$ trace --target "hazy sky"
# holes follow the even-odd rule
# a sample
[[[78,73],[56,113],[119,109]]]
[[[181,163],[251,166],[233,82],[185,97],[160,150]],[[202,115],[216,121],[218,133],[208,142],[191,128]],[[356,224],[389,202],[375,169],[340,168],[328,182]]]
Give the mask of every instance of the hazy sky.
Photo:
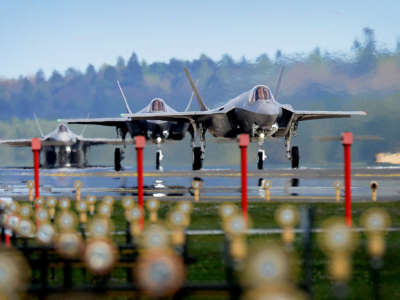
[[[223,53],[231,54],[234,59],[239,59],[243,56],[249,59],[254,59],[262,53],[267,53],[273,57],[277,49],[281,49],[284,53],[307,52],[318,46],[324,51],[348,53],[355,38],[362,38],[362,28],[367,27],[374,28],[379,47],[393,50],[400,35],[400,0],[326,1],[310,1],[304,0],[282,1],[186,0],[177,1],[171,0],[158,1],[98,0],[94,1],[14,0],[1,0],[0,5],[0,77],[15,77],[34,74],[38,69],[43,69],[48,77],[55,68],[62,73],[70,66],[83,71],[90,62],[97,68],[106,63],[114,65],[118,56],[128,59],[134,50],[142,61],[143,59],[150,63],[154,61],[167,61],[173,57],[181,59],[194,59],[203,53],[214,59],[220,59]]]

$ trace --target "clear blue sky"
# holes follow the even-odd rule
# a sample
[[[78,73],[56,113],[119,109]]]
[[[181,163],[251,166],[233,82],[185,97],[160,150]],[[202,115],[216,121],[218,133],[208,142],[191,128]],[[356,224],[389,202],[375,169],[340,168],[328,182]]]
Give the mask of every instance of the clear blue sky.
[[[235,59],[239,59],[243,56],[251,60],[263,53],[273,56],[278,48],[285,53],[308,52],[318,46],[324,51],[348,53],[355,38],[362,38],[362,28],[367,27],[374,28],[379,47],[393,50],[400,35],[400,0],[326,1],[279,1],[187,0],[141,1],[125,0],[115,1],[99,0],[95,1],[13,0],[2,0],[0,4],[0,77],[13,78],[21,75],[32,75],[39,69],[43,69],[48,77],[54,69],[63,72],[70,66],[83,71],[90,62],[97,68],[104,63],[115,64],[117,56],[122,56],[127,60],[134,50],[141,60],[144,59],[150,63],[156,61],[167,61],[171,58],[188,59],[196,58],[203,53],[214,59],[220,59],[223,54],[230,54]]]

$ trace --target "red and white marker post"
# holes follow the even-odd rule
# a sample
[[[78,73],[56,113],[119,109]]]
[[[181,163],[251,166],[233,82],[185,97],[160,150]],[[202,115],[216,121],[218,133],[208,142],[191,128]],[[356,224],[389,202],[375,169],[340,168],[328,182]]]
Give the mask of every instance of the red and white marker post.
[[[143,150],[145,147],[146,141],[144,136],[136,136],[135,139],[135,146],[137,154],[137,180],[138,198],[138,202],[139,208],[141,212],[140,221],[140,227],[143,231],[144,227],[144,209],[143,188]]]
[[[344,149],[344,170],[345,192],[345,221],[347,226],[350,227],[352,226],[352,218],[351,205],[352,207],[351,198],[351,146],[353,142],[353,134],[350,132],[344,132],[342,135],[342,142]]]
[[[39,181],[39,171],[40,157],[41,143],[41,139],[39,138],[32,138],[31,145],[32,150],[33,154],[34,166],[34,171],[35,191],[35,211],[37,214],[38,207],[37,200],[40,196],[39,191],[40,182]]]
[[[241,134],[239,137],[239,145],[241,152],[241,200],[242,212],[243,216],[247,222],[248,214],[248,208],[247,187],[247,148],[249,144],[250,140],[249,135],[247,134]]]

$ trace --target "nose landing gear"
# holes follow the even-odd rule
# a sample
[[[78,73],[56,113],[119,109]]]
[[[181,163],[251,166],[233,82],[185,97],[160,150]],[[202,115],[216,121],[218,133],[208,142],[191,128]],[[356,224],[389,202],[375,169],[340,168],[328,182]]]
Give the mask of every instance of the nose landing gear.
[[[115,171],[119,171],[123,169],[122,168],[121,162],[124,158],[123,154],[124,154],[122,149],[117,147],[114,151],[114,167]]]

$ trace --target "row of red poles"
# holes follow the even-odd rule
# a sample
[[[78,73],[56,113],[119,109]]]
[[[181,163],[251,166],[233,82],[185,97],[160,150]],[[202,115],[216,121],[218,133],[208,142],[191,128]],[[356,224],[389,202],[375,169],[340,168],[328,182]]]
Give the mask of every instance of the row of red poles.
[[[345,220],[348,227],[352,225],[351,213],[351,146],[353,142],[353,136],[351,132],[346,132],[342,134],[342,142],[344,149],[344,170],[345,192]],[[248,134],[241,134],[239,137],[239,145],[241,152],[241,205],[243,216],[247,221],[248,215],[247,179],[247,150],[250,140]],[[143,187],[143,152],[146,142],[144,136],[137,136],[135,139],[135,145],[137,156],[137,178],[138,200],[138,205],[141,211],[141,215],[140,224],[143,229],[144,225],[144,210]],[[41,142],[40,138],[33,138],[31,143],[32,147],[34,164],[35,197],[35,200],[40,197],[39,190],[39,173]],[[35,205],[36,212],[38,208],[37,202]]]

